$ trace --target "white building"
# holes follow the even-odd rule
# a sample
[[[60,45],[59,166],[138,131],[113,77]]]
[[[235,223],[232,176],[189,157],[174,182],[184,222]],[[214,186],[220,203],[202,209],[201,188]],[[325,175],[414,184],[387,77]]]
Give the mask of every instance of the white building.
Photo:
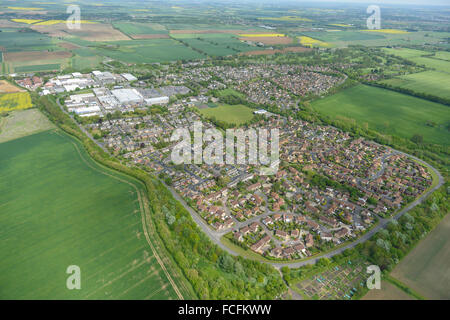
[[[148,105],[161,104],[165,104],[169,103],[169,97],[165,96],[161,96],[163,97],[158,97],[145,99],[146,104]]]
[[[144,99],[140,93],[135,89],[118,89],[116,90],[112,90],[111,92],[114,96],[121,104],[125,104],[140,103],[144,101]]]
[[[78,115],[88,115],[86,114],[98,115],[101,110],[100,109],[98,106],[94,106],[90,107],[77,108],[73,111]]]
[[[120,75],[125,79],[130,82],[138,80],[136,77],[131,74],[127,73],[123,74]]]

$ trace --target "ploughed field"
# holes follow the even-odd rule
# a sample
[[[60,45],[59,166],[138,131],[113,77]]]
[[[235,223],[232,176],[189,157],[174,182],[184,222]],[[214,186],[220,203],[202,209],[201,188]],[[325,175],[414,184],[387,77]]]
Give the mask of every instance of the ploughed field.
[[[8,141],[0,144],[0,299],[173,299],[177,296],[152,252],[144,233],[138,184],[129,178],[101,167],[89,158],[78,142],[57,130],[51,130]],[[81,290],[67,290],[66,281],[70,275],[65,273],[69,265],[78,265],[81,270]]]

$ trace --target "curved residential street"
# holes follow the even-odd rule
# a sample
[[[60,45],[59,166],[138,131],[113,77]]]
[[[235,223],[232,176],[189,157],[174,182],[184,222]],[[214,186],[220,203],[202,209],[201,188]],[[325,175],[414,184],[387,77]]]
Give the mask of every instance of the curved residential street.
[[[413,159],[430,168],[438,177],[438,184],[426,192],[420,197],[398,212],[390,219],[380,219],[377,225],[356,240],[344,246],[338,248],[329,252],[312,257],[307,258],[303,261],[291,262],[266,262],[277,268],[285,266],[292,268],[297,268],[309,264],[314,264],[319,258],[330,258],[343,252],[344,250],[353,248],[358,244],[366,241],[387,225],[391,219],[393,219],[397,220],[406,213],[421,203],[432,193],[444,184],[444,179],[438,170],[424,161],[414,156],[398,151],[392,150],[395,151],[389,155],[397,153],[405,155]],[[176,199],[186,208],[200,228],[209,236],[211,240],[221,248],[234,256],[239,255],[234,251],[221,242],[221,237],[231,230],[227,230],[220,232],[215,231],[187,204],[177,192],[170,187],[166,185]],[[260,219],[264,214],[252,219],[256,221]],[[271,211],[265,214],[266,215],[271,214]]]

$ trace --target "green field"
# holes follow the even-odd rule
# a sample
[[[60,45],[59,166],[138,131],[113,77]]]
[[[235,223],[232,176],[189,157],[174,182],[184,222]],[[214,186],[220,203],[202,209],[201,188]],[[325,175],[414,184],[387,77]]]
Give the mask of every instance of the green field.
[[[343,117],[355,119],[360,124],[368,123],[369,127],[382,133],[398,136],[409,139],[415,134],[419,134],[423,136],[425,142],[446,145],[450,145],[450,133],[448,129],[450,122],[450,108],[444,105],[388,90],[364,85],[360,85],[344,90],[334,95],[321,99],[317,100],[312,103],[313,108],[326,115],[333,117]],[[430,126],[428,122],[434,123],[434,126]]]
[[[20,66],[14,67],[14,71],[17,72],[31,72],[50,71],[56,70],[59,71],[61,67],[61,65],[60,64],[44,64],[40,65]]]
[[[98,48],[94,49],[96,54],[109,57],[118,60],[131,63],[148,63],[173,61],[185,59],[186,60],[191,60],[204,58],[204,56],[188,47],[187,47],[172,39],[153,39],[149,40],[136,40],[111,42],[110,44],[120,46],[115,49]]]
[[[419,57],[425,55],[429,55],[432,53],[425,51],[420,50],[405,48],[383,48],[383,49],[386,53],[398,56],[407,59],[414,57]]]
[[[41,112],[36,109],[30,109],[26,110],[19,110],[12,112],[6,117],[0,117],[0,143],[19,138],[25,136],[54,128],[54,126]]]
[[[243,105],[229,105],[223,104],[217,107],[201,109],[199,110],[201,114],[208,118],[212,118],[232,124],[240,125],[247,122],[253,118],[253,110]]]
[[[423,57],[413,57],[409,59],[419,65],[425,65],[425,67],[433,69],[444,72],[450,73],[450,62],[448,61],[433,58]]]
[[[143,224],[141,201],[141,189],[138,184],[129,178],[101,167],[92,161],[75,140],[58,131],[46,131],[0,144],[0,299],[172,299],[178,297],[152,252],[146,237],[146,229]],[[69,265],[78,265],[81,270],[81,290],[67,290],[66,285],[67,275],[66,270]]]
[[[240,41],[237,37],[229,34],[177,34],[172,37],[182,40],[185,44],[186,43],[190,46],[207,54],[211,56],[223,56],[236,54],[241,52],[245,52],[255,50],[255,47],[249,45]]]
[[[381,283],[381,289],[379,290],[374,289],[369,291],[361,300],[416,300],[415,298],[409,295],[400,289],[396,286],[392,284],[387,281],[383,280]]]
[[[150,23],[146,24],[142,23],[126,22],[114,22],[113,27],[128,35],[154,34],[168,34],[168,32],[165,28],[164,26],[157,24],[152,24]]]
[[[381,82],[387,84],[394,86],[412,90],[419,93],[429,94],[443,98],[450,99],[450,75],[449,73],[434,71],[427,71],[418,73],[406,75],[383,81]]]
[[[450,247],[448,243],[450,235],[450,215],[447,215],[436,228],[409,253],[392,272],[391,275],[401,281],[409,287],[426,297],[430,299],[450,299],[450,275],[448,271],[450,267]]]
[[[52,39],[48,36],[40,33],[34,32],[19,32],[19,29],[2,29],[0,40],[0,46],[5,48],[7,52],[28,51],[35,51],[57,49],[57,48]]]

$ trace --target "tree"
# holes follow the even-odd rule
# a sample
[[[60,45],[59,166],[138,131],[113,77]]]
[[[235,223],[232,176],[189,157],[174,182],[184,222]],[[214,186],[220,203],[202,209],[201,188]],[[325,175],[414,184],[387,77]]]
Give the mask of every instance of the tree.
[[[422,144],[423,142],[423,136],[419,134],[414,134],[412,138],[411,137],[411,141],[417,144]]]

